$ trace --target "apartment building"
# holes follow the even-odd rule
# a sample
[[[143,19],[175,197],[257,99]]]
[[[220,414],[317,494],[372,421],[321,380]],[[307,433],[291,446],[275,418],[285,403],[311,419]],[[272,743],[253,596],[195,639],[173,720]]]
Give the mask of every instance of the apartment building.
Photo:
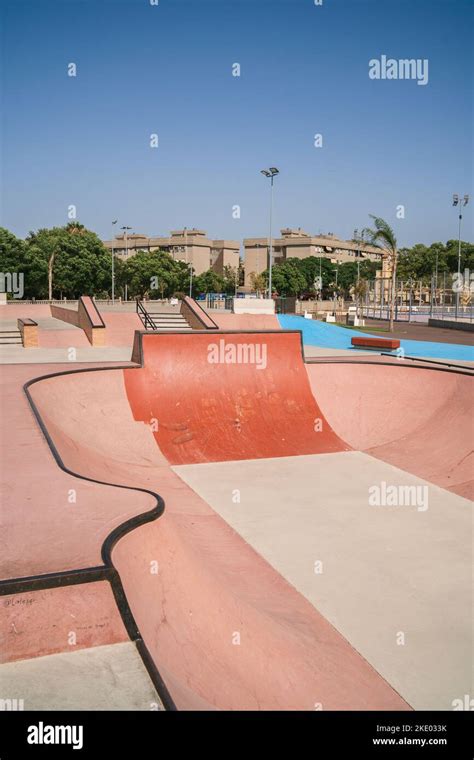
[[[359,246],[353,241],[341,240],[332,234],[313,236],[299,229],[286,228],[281,230],[281,238],[273,238],[273,251],[274,263],[278,264],[289,258],[298,258],[302,259],[312,256],[319,257],[321,256],[341,263],[368,260],[384,262],[384,258],[380,250],[368,245]],[[245,289],[251,288],[251,273],[261,273],[268,268],[269,238],[248,238],[244,241],[245,261]]]
[[[177,260],[183,261],[192,265],[197,276],[211,268],[221,275],[227,265],[235,269],[239,267],[240,243],[236,241],[226,240],[214,240],[208,239],[205,231],[194,228],[190,229],[184,229],[171,232],[169,237],[150,237],[140,234],[118,235],[114,240],[104,241],[104,245],[122,259],[126,260],[137,253],[143,251],[149,252],[160,249],[169,253]]]

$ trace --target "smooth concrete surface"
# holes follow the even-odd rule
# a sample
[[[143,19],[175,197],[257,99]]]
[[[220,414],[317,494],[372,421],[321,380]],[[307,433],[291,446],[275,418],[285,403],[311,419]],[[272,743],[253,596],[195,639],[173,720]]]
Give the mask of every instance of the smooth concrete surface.
[[[128,640],[128,635],[117,607],[111,587],[107,580],[4,595],[0,599],[0,663],[9,662],[102,645]],[[72,634],[75,642],[72,647]]]
[[[164,496],[167,511],[161,518],[127,534],[117,543],[112,557],[140,631],[178,707],[185,709],[313,709],[316,702],[326,709],[409,709],[409,705],[344,637],[323,614],[201,498],[172,471],[147,422],[134,420],[126,395],[124,379],[125,371],[113,369],[46,379],[32,387],[32,393],[64,463],[82,475],[124,485],[149,488]],[[125,518],[149,509],[145,495],[127,491],[117,498],[117,489],[70,478],[57,469],[21,392],[25,379],[52,371],[50,366],[6,367],[3,402],[9,436],[2,435],[6,480],[8,540],[4,543],[13,576],[34,567],[55,569],[62,562],[94,562],[103,536]],[[465,569],[462,541],[460,559],[445,570],[446,578],[420,605],[422,624],[425,620],[424,610],[440,601],[435,622],[439,627],[439,639],[428,638],[428,644],[440,649],[445,637],[450,642],[452,616],[458,629],[458,596],[451,593],[454,577]],[[286,426],[271,425],[273,391],[271,373],[257,395],[222,397],[234,414],[226,443],[227,456],[252,410],[251,400],[256,397],[272,438],[285,436]],[[399,392],[388,376],[383,384],[370,386],[375,402],[367,411],[373,447],[385,444],[386,402]],[[444,445],[439,450],[414,446],[411,456],[418,473],[432,458],[431,477],[447,452],[443,429],[449,427],[449,418],[440,414],[438,429],[434,415],[429,435],[441,437]],[[68,616],[84,609],[85,595],[67,598],[62,619],[56,595],[54,604],[45,597],[43,621],[58,626],[59,639],[63,639]],[[100,642],[102,599],[99,593],[80,622],[91,647]],[[190,406],[185,425],[197,425],[202,437],[206,419],[210,436],[217,434],[214,423],[220,408]],[[334,473],[326,507],[326,517],[353,488],[340,468]],[[71,481],[88,487],[64,521],[62,494],[69,493]],[[188,383],[197,372],[185,371],[186,355],[175,348],[169,355],[170,371],[178,364]],[[390,605],[392,577],[380,573],[379,596]],[[446,413],[451,402],[457,415],[466,401],[459,385],[460,406],[455,404],[456,392],[445,395]],[[240,374],[216,368],[222,383],[239,381]],[[344,412],[345,398],[327,379],[334,398],[331,415],[338,403]],[[160,365],[143,390],[158,393]],[[132,333],[132,318],[126,326],[117,323],[117,341]],[[378,547],[379,536],[375,534],[373,556],[392,551],[389,543]],[[12,648],[13,658],[27,655],[34,638],[25,636],[24,655]],[[362,520],[359,529],[370,537],[374,532],[370,522]],[[362,564],[370,574],[368,560],[356,556],[356,578]],[[362,613],[359,630],[373,636]],[[364,421],[364,414],[349,406],[346,413]],[[35,614],[32,606],[22,618],[26,627]],[[456,472],[456,487],[462,486],[462,460]],[[67,331],[51,331],[54,340],[69,337]],[[422,582],[432,569],[423,565],[419,571]],[[444,686],[442,665],[436,699]],[[440,538],[440,556],[444,558],[446,538]],[[289,481],[293,500],[298,480]],[[414,415],[420,430],[426,417]],[[418,589],[419,579],[415,571],[413,590]],[[466,640],[460,637],[460,649],[463,654]],[[425,630],[414,639],[418,647]],[[245,472],[246,462],[242,460],[239,475]],[[200,403],[208,399],[200,388]],[[47,641],[47,625],[43,627],[43,641]],[[403,450],[403,434],[396,443]],[[151,572],[151,563],[158,565],[158,572]],[[287,386],[297,377],[287,375]],[[413,679],[423,679],[414,668]],[[71,363],[53,369],[71,369]],[[58,483],[57,472],[67,480]],[[286,505],[287,513],[292,507],[291,498]],[[416,513],[420,521],[428,513]],[[403,403],[399,412],[403,425]]]
[[[325,709],[406,710],[410,707],[331,625],[324,617],[173,472],[156,443],[150,426],[133,420],[125,391],[123,371],[108,370],[46,379],[32,387],[34,396],[65,465],[88,477],[105,477],[117,484],[148,488],[162,494],[166,504],[164,516],[129,533],[116,544],[112,556],[140,632],[179,709],[225,709],[314,710],[317,702]]]
[[[304,347],[304,354],[306,358],[323,357],[331,357],[336,356],[347,357],[353,359],[358,357],[356,356],[364,356],[377,354],[379,352],[373,351],[369,351],[350,349],[337,349],[318,347],[306,344]]]
[[[0,373],[0,402],[2,422],[0,437],[1,488],[0,578],[21,577],[100,565],[102,543],[113,528],[133,516],[154,508],[156,503],[153,496],[129,490],[96,484],[70,475],[59,468],[36,421],[23,390],[23,383],[52,371],[50,365],[13,365],[3,367]],[[63,417],[69,419],[73,430],[79,423],[72,400],[63,392],[56,401],[51,394],[49,401]],[[94,441],[103,423],[100,415],[95,420],[94,430],[89,431],[88,449],[93,457]],[[43,383],[31,386],[31,392],[40,400]],[[84,374],[89,379],[92,399],[96,372]],[[70,365],[56,365],[53,371],[70,370]],[[99,474],[98,479],[107,481],[107,471]],[[50,432],[54,435],[54,425],[50,423]],[[120,381],[122,370],[117,370]],[[45,413],[45,423],[50,422]],[[131,410],[127,413],[131,421]]]
[[[430,368],[409,366],[394,359],[393,366],[379,364],[319,363],[306,365],[313,393],[332,428],[354,449],[366,451],[372,455],[467,498],[474,498],[474,429],[472,417],[473,399],[473,381],[471,376]]]
[[[109,362],[123,362],[130,361],[131,353],[131,345],[123,347],[108,346],[92,348],[87,341],[87,346],[75,346],[73,342],[69,342],[68,346],[47,348],[42,346],[32,349],[25,349],[19,345],[0,345],[0,365],[11,364],[54,364],[68,362],[72,370],[77,363],[89,362],[96,362],[100,363]],[[44,338],[44,334],[40,339],[40,344]],[[69,334],[67,330],[61,334]],[[81,339],[85,336],[80,332]],[[75,353],[70,353],[72,348]]]
[[[223,331],[218,333],[147,334],[142,336],[143,368],[124,370],[127,394],[135,419],[149,425],[155,419],[154,437],[158,445],[172,464],[290,455],[343,450],[349,448],[334,432],[325,419],[311,391],[303,359],[300,332],[270,332],[236,333]]]
[[[130,641],[117,644],[96,647],[79,651],[66,652],[7,664],[0,666],[0,699],[12,699],[23,700],[23,709],[27,711],[110,710],[155,711],[164,709],[134,644]]]
[[[342,453],[261,460],[201,464],[173,467],[174,471],[221,515],[245,540],[313,604],[414,709],[450,710],[453,700],[472,690],[472,506],[470,502],[361,452]],[[369,488],[382,482],[398,486],[426,486],[429,509],[419,512],[416,506],[370,506]],[[322,571],[315,571],[316,562],[322,562]]]

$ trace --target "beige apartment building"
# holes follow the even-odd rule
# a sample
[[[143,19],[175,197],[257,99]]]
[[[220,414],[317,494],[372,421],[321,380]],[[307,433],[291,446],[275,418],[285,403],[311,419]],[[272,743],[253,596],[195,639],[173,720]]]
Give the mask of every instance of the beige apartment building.
[[[340,263],[368,260],[384,262],[384,258],[380,250],[368,245],[359,246],[353,241],[341,240],[332,234],[313,236],[299,229],[286,228],[281,230],[281,238],[273,238],[273,255],[275,264],[281,263],[288,258],[298,258],[303,259],[311,256],[327,258]],[[245,261],[245,289],[251,289],[251,273],[261,273],[268,268],[269,238],[248,238],[244,241]]]
[[[104,241],[104,245],[124,261],[142,250],[148,252],[160,249],[169,253],[177,260],[192,264],[195,274],[198,275],[212,268],[216,273],[223,274],[224,267],[229,266],[237,270],[239,265],[240,243],[236,241],[226,240],[212,240],[207,238],[205,230],[183,228],[183,230],[172,231],[169,237],[150,237],[140,234],[119,235],[114,240]]]

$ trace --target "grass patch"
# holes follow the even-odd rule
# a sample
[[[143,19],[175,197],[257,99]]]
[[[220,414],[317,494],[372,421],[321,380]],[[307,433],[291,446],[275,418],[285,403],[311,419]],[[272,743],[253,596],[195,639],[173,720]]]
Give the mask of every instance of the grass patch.
[[[388,333],[389,331],[388,329],[379,327],[364,326],[351,326],[344,323],[340,323],[336,322],[335,324],[340,327],[353,331],[368,332],[372,333],[373,332]]]

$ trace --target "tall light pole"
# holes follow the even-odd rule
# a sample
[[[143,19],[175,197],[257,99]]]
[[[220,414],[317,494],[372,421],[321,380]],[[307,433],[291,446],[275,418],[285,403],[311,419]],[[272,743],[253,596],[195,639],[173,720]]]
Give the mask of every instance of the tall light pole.
[[[458,194],[453,194],[453,206],[459,206],[459,214],[458,243],[458,276],[457,280],[458,284],[458,287],[456,295],[456,319],[458,315],[460,295],[460,289],[459,291],[461,280],[460,273],[461,265],[461,232],[462,214],[462,210],[463,206],[467,206],[469,199],[469,195],[465,194],[462,200]]]
[[[127,237],[128,230],[132,230],[132,227],[127,226],[123,226],[120,228],[124,231],[125,247],[125,257],[127,261],[128,255],[128,235]],[[128,298],[128,291],[127,284],[125,284],[125,299],[127,302]]]
[[[114,304],[115,298],[115,283],[114,260],[114,231],[113,229],[112,240],[112,265],[111,269],[112,283],[112,304]],[[117,224],[118,220],[114,220],[113,222],[112,220],[112,226],[113,225]]]
[[[261,170],[262,174],[271,180],[270,199],[270,229],[269,233],[270,237],[269,248],[269,271],[268,294],[269,298],[272,299],[272,275],[273,253],[272,228],[273,204],[273,185],[275,176],[279,175],[279,170],[275,167],[270,167],[269,169]]]

